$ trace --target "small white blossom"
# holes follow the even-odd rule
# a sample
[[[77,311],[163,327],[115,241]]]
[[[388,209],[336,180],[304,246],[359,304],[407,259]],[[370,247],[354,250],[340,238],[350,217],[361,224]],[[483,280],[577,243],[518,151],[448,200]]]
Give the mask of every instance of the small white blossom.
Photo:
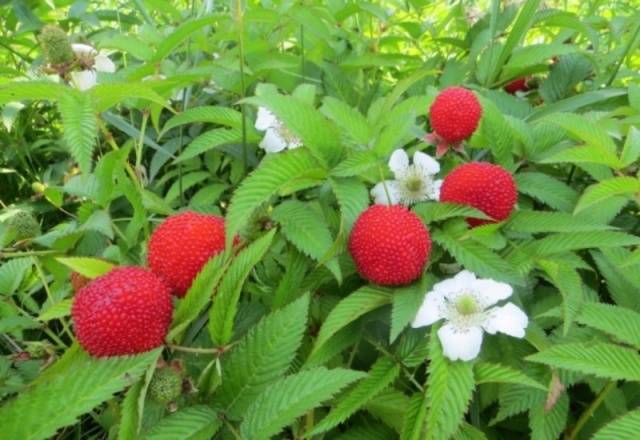
[[[101,72],[114,73],[116,70],[116,66],[105,53],[99,52],[91,46],[83,44],[72,44],[72,49],[78,59],[79,59],[82,70],[71,72],[71,76],[72,84],[81,91],[87,90],[93,87],[97,84],[97,72]]]
[[[259,107],[257,117],[255,124],[255,128],[261,131],[265,131],[265,135],[259,146],[269,153],[275,153],[287,149],[292,149],[302,146],[301,140],[297,137],[270,111],[263,107]]]
[[[388,163],[389,167],[394,174],[395,179],[377,183],[371,191],[375,204],[402,204],[409,205],[423,201],[439,199],[442,180],[435,180],[434,176],[441,170],[438,162],[427,154],[418,151],[414,153],[413,164],[409,164],[409,157],[403,149],[397,149],[392,154]]]
[[[442,319],[447,322],[438,330],[438,336],[443,348],[444,355],[450,359],[468,361],[477,357],[480,351],[484,332],[491,334],[499,332],[518,338],[523,338],[528,324],[528,316],[519,308],[510,302],[502,306],[490,307],[512,295],[513,289],[507,284],[488,279],[479,279],[471,272],[463,270],[454,277],[435,284],[432,290],[428,292],[412,324],[414,328],[430,325]]]

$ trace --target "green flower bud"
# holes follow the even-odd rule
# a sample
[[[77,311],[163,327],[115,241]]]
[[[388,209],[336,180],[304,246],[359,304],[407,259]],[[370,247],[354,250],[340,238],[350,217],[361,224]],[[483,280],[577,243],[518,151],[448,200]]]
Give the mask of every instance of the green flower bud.
[[[53,25],[47,25],[42,30],[38,38],[47,62],[52,65],[56,65],[70,63],[75,60],[75,55],[73,51],[67,35],[60,27]]]
[[[154,400],[160,403],[166,404],[175,400],[181,395],[183,378],[181,373],[171,366],[163,366],[157,368],[149,385],[149,396]]]
[[[7,225],[13,232],[16,240],[22,240],[27,238],[31,238],[40,234],[40,226],[36,219],[29,213],[25,211],[19,211],[9,219],[8,218]]]

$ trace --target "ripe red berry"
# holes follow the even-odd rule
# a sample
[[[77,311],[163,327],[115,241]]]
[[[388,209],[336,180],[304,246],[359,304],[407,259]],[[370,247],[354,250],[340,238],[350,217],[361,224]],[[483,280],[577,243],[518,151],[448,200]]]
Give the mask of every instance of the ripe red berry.
[[[470,91],[462,87],[449,87],[440,92],[430,107],[430,121],[434,134],[435,140],[439,142],[438,149],[438,155],[443,154],[449,146],[457,147],[460,142],[470,137],[474,132],[478,126],[482,113],[482,108],[476,96]]]
[[[170,289],[155,275],[147,269],[136,267],[119,267],[97,278],[79,291],[75,297],[71,312],[78,340],[81,346],[92,355],[98,357],[134,354],[144,352],[162,345],[172,319],[172,300]]]
[[[170,216],[155,229],[149,241],[148,258],[149,264],[154,273],[161,277],[170,288],[177,297],[184,297],[193,280],[208,260],[225,249],[225,232],[224,219],[218,216],[202,214],[189,211],[179,214]]]
[[[458,203],[472,206],[490,216],[494,221],[471,218],[466,219],[471,227],[503,220],[508,218],[514,207],[517,200],[517,191],[515,182],[511,174],[500,166],[484,162],[471,162],[457,167],[445,177],[441,188],[440,201]]]
[[[508,93],[514,95],[519,91],[525,92],[530,90],[528,83],[528,77],[524,77],[513,80],[504,86],[504,90]]]
[[[349,238],[349,250],[359,273],[364,278],[376,284],[393,286],[407,284],[420,277],[427,262],[431,247],[431,240],[427,229],[418,216],[403,206],[399,205],[388,206],[384,205],[373,205],[366,210],[357,218]]]

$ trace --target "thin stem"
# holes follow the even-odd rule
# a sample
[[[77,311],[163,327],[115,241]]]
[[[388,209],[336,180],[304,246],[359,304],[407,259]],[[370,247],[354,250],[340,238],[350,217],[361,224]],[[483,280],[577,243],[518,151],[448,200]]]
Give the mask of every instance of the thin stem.
[[[386,197],[389,205],[392,205],[392,203],[389,191],[386,182],[383,169],[381,165],[379,164],[378,163],[378,168],[381,179],[381,183],[382,183],[385,194]]]
[[[189,347],[182,346],[173,344],[166,344],[167,347],[173,350],[178,351],[189,353],[198,354],[212,354],[218,356],[225,352],[229,347],[213,348]]]
[[[7,258],[17,258],[33,256],[44,256],[61,255],[65,254],[63,252],[54,250],[43,250],[39,251],[35,251],[13,252],[6,252],[0,251],[0,259]]]
[[[137,145],[136,152],[136,169],[139,170],[141,165],[143,149],[144,145],[144,141],[149,114],[147,111],[144,111],[140,130],[140,134]]]
[[[602,388],[602,389],[594,400],[590,405],[581,415],[571,433],[568,440],[573,440],[577,438],[578,435],[584,426],[589,420],[600,405],[601,405],[608,393],[616,387],[616,382],[612,381]]]
[[[242,440],[242,438],[235,428],[233,427],[229,421],[228,421],[225,417],[224,422],[228,430],[231,432],[235,439],[240,440]]]
[[[304,35],[304,25],[300,24],[300,50],[301,66],[300,71],[301,69],[302,82],[305,82],[305,56]]]
[[[624,61],[629,54],[637,38],[640,33],[640,24],[638,24],[635,30],[633,35],[629,41],[622,56],[616,65],[614,71],[605,86],[610,86],[615,79]]]
[[[242,102],[245,97],[245,83],[244,60],[244,24],[242,0],[236,0],[236,19],[238,30],[239,70],[240,68],[240,96]],[[242,131],[242,141],[243,167],[245,174],[248,168],[248,152],[247,141],[246,118],[246,114],[245,103],[240,103],[241,107],[242,123],[241,127]]]

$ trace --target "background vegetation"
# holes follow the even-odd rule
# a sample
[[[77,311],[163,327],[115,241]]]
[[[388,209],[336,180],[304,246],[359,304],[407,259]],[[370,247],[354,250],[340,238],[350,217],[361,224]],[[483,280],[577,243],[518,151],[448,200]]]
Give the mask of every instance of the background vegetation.
[[[0,437],[11,439],[65,438],[180,439],[230,438],[423,439],[468,438],[635,439],[640,429],[640,239],[638,159],[640,155],[640,18],[637,1],[491,2],[450,1],[220,1],[136,0],[132,1],[0,0],[0,417]],[[469,229],[464,221],[470,208],[433,202],[413,207],[428,226],[435,246],[424,278],[399,290],[368,285],[356,274],[344,244],[356,216],[370,204],[369,192],[394,149],[434,151],[422,138],[429,130],[427,111],[439,89],[461,84],[475,91],[484,108],[482,124],[461,155],[450,153],[441,161],[444,175],[462,161],[487,160],[513,171],[519,190],[518,211],[506,222]],[[228,232],[241,234],[248,245],[223,273],[220,262],[208,264],[185,299],[177,301],[167,347],[137,356],[96,360],[84,353],[75,341],[70,317],[72,269],[92,279],[113,264],[145,264],[147,241],[154,226],[166,216],[187,208],[226,216]],[[531,319],[524,340],[489,335],[480,358],[471,363],[447,361],[433,330],[408,327],[429,287],[462,267],[515,286],[514,299]],[[90,44],[108,54],[117,67],[116,73],[98,73],[98,85],[81,93],[48,73],[37,35],[45,24],[59,24],[75,43]],[[258,146],[263,134],[253,128],[258,105],[271,109],[306,146],[297,150],[267,156]],[[184,394],[167,406],[146,396],[159,357],[182,362],[186,371]],[[31,213],[38,225],[20,237],[9,225],[18,212]],[[532,91],[514,96],[503,91],[504,84],[531,76]]]

